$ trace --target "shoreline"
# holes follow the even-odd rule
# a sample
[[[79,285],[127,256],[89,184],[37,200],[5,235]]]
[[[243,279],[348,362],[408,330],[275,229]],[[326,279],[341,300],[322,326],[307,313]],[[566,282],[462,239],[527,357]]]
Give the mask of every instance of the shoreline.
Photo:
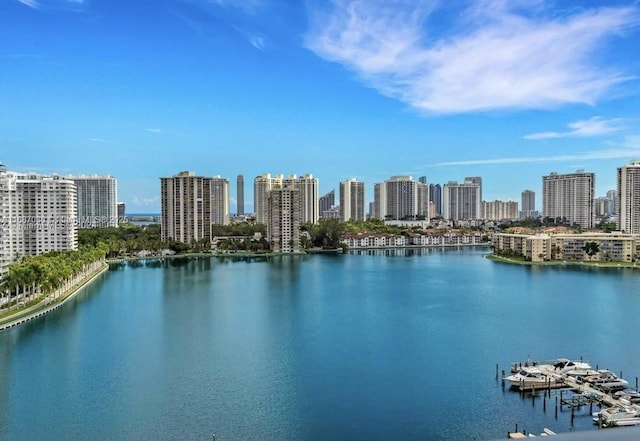
[[[579,266],[612,269],[622,268],[635,269],[640,269],[640,266],[634,263],[624,262],[612,262],[590,261],[573,261],[557,260],[541,262],[534,262],[523,260],[516,260],[501,256],[497,256],[493,254],[488,254],[484,258],[500,263],[512,264],[528,266]]]
[[[109,268],[109,264],[105,262],[97,269],[88,275],[73,286],[57,300],[53,303],[45,304],[45,299],[23,310],[19,310],[0,319],[0,332],[11,328],[44,315],[63,306],[68,301],[76,296],[80,291],[84,287],[91,283]]]
[[[351,251],[364,250],[386,250],[409,249],[423,249],[442,248],[465,247],[490,247],[489,243],[481,244],[452,244],[430,245],[419,245],[364,247],[348,248],[343,251],[341,248],[333,249],[309,249],[302,252],[288,253],[253,253],[237,252],[229,253],[199,252],[179,254],[165,255],[131,256],[126,256],[106,259],[106,264],[115,264],[124,262],[144,260],[160,260],[178,258],[208,257],[227,258],[263,257],[302,256],[313,254],[340,254]]]

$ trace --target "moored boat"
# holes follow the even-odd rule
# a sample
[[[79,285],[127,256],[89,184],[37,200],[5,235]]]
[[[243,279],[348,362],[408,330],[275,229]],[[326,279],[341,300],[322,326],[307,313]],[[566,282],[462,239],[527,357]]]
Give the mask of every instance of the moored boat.
[[[519,387],[524,388],[542,388],[555,385],[559,382],[561,382],[561,377],[554,375],[548,375],[537,367],[522,367],[518,372],[505,378],[510,384],[510,386],[515,388]]]

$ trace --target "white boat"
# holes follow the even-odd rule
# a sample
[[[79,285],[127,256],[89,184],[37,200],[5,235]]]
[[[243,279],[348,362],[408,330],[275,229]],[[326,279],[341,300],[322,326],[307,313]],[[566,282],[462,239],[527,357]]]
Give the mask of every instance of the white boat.
[[[597,374],[584,377],[583,382],[588,383],[593,387],[600,390],[609,392],[612,391],[624,390],[628,385],[628,381],[618,377],[612,372],[608,370],[598,370]]]
[[[640,411],[636,408],[620,406],[615,406],[600,411],[593,414],[593,419],[594,423],[599,423],[605,426],[622,425],[629,425],[636,420],[640,421]]]
[[[523,367],[516,373],[505,378],[510,383],[511,387],[518,388],[516,387],[531,388],[535,387],[543,388],[550,385],[554,385],[560,381],[561,381],[559,377],[554,375],[547,375],[537,367]]]
[[[622,390],[624,391],[619,391],[614,393],[614,396],[619,399],[624,399],[630,402],[631,403],[640,403],[640,392],[636,391],[630,391]]]
[[[579,361],[574,361],[564,358],[560,358],[555,361],[552,365],[553,371],[560,374],[574,374],[578,373],[582,374],[593,370],[590,364],[585,362]]]

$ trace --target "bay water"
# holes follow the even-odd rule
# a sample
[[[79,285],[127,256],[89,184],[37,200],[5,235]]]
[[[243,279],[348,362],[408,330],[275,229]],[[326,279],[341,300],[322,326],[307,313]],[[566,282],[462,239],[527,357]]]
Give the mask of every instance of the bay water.
[[[509,368],[511,363],[564,357],[584,360],[623,374],[633,388],[640,371],[640,352],[637,345],[640,320],[640,270],[578,266],[551,267],[510,265],[485,259],[487,248],[435,248],[431,249],[351,251],[345,254],[249,258],[179,258],[130,262],[115,265],[59,310],[0,334],[0,440],[211,440],[214,433],[217,440],[407,440],[500,439],[516,427],[538,434],[545,426],[557,432],[594,430],[588,407],[576,411],[573,420],[567,407],[555,412],[556,390],[549,397],[524,395],[505,389],[496,374]]]

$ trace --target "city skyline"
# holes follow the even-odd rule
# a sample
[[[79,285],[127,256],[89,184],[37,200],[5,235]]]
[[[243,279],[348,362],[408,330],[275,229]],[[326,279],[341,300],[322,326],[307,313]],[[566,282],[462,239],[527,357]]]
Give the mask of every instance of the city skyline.
[[[512,3],[496,0],[442,5],[436,2],[322,2],[169,0],[163,3],[141,0],[134,5],[120,0],[9,0],[0,5],[0,32],[6,44],[0,56],[0,128],[0,162],[19,172],[113,175],[118,181],[119,198],[130,212],[160,212],[160,176],[170,176],[178,170],[196,170],[200,175],[230,179],[229,194],[236,195],[233,176],[245,175],[245,212],[254,212],[251,179],[277,170],[318,177],[320,195],[339,188],[339,183],[352,177],[365,183],[367,202],[373,201],[373,185],[396,175],[427,176],[427,183],[442,184],[468,176],[482,176],[482,200],[519,200],[521,191],[530,189],[542,196],[542,175],[573,173],[579,169],[596,174],[596,197],[616,188],[617,169],[640,156],[639,61],[634,57],[639,40],[640,9],[635,1],[584,1]],[[236,198],[231,199],[230,212],[236,213]]]

